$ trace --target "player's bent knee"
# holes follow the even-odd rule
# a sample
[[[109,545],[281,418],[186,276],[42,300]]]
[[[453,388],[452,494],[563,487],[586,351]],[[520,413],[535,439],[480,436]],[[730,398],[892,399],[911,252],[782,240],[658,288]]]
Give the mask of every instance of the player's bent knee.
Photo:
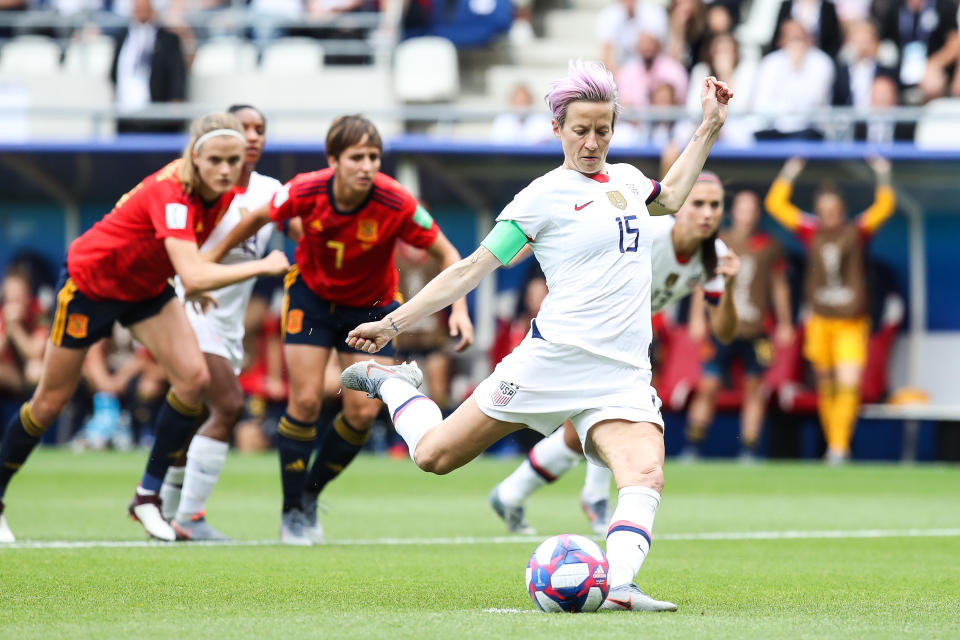
[[[460,466],[455,461],[454,457],[448,452],[422,441],[417,447],[414,454],[414,462],[424,471],[438,475],[445,475],[451,472]]]
[[[221,398],[216,399],[211,403],[213,411],[224,422],[235,425],[242,418],[244,410],[244,402],[242,394],[237,395],[233,394],[229,394]]]
[[[45,393],[43,394],[38,394],[30,401],[30,413],[35,421],[46,430],[57,418],[69,400],[69,396],[64,394],[52,393]]]
[[[289,412],[291,416],[301,421],[310,422],[317,420],[321,407],[321,401],[314,395],[299,394],[298,396],[291,395],[289,401]]]

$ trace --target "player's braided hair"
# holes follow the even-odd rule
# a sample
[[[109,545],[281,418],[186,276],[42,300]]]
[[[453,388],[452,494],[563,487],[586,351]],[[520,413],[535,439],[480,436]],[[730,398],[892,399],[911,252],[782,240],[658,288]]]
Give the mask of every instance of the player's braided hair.
[[[215,112],[197,118],[190,124],[190,138],[182,154],[182,159],[178,172],[179,178],[185,192],[189,194],[194,194],[198,192],[201,184],[201,178],[193,159],[194,146],[197,140],[206,133],[220,129],[233,129],[243,135],[243,128],[236,116],[230,113]]]
[[[382,150],[382,140],[378,131],[373,123],[364,116],[357,114],[340,116],[333,121],[327,133],[325,145],[325,152],[327,156],[339,159],[342,153],[351,146],[362,143],[366,137],[367,144]]]

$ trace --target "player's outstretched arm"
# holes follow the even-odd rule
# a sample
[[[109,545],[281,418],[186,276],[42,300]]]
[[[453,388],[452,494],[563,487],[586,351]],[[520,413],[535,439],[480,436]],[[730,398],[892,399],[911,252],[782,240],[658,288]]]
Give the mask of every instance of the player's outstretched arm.
[[[858,216],[857,223],[863,233],[870,235],[877,231],[895,212],[896,198],[895,190],[892,186],[892,164],[888,159],[877,156],[866,159],[868,164],[874,172],[876,177],[876,187],[874,204]]]
[[[802,158],[794,157],[787,160],[771,186],[764,200],[764,206],[774,219],[788,230],[796,232],[804,225],[805,214],[791,202],[793,184],[805,167],[806,161]]]
[[[649,206],[648,210],[654,215],[674,214],[682,206],[701,171],[724,122],[727,114],[727,104],[733,97],[733,91],[724,83],[711,76],[705,78],[701,93],[701,102],[703,109],[703,119],[690,141],[670,168],[661,182],[661,192]]]
[[[228,251],[252,236],[270,220],[270,206],[269,203],[243,216],[240,221],[216,247],[202,254],[203,259],[212,262],[219,262]]]
[[[362,324],[349,332],[346,342],[349,346],[368,353],[374,353],[378,351],[397,335],[423,318],[448,306],[474,289],[481,280],[501,265],[500,260],[484,246],[480,246],[474,253],[445,269],[432,280],[419,292],[395,311],[379,321]]]
[[[469,314],[466,298],[462,297],[454,301],[451,307],[451,311],[448,321],[448,325],[451,337],[461,336],[455,350],[459,352],[464,350],[472,344],[474,339],[474,329]],[[457,250],[441,231],[434,242],[427,249],[431,256],[438,260],[443,270],[462,259]]]
[[[176,272],[181,278],[186,296],[191,297],[201,292],[217,289],[249,278],[267,275],[283,275],[289,268],[289,263],[282,251],[273,251],[262,259],[230,265],[223,265],[205,260],[194,242],[169,237],[164,239],[165,247]]]

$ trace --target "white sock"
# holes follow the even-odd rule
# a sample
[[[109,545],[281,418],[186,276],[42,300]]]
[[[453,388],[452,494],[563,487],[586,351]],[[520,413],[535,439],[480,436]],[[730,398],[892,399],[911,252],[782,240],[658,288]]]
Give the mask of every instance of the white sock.
[[[380,388],[380,397],[386,403],[396,430],[405,441],[407,445],[411,459],[416,460],[415,455],[416,448],[423,435],[443,420],[439,407],[410,384],[398,378],[389,378],[383,382]]]
[[[188,449],[186,471],[184,477],[180,504],[177,510],[177,520],[188,521],[190,516],[204,511],[206,502],[214,489],[226,459],[229,446],[227,442],[223,442],[201,435],[195,435]]]
[[[183,467],[170,466],[165,475],[159,493],[162,505],[161,515],[164,519],[169,520],[173,518],[177,511],[179,503],[185,468]]]
[[[581,494],[582,499],[586,502],[595,502],[600,500],[609,499],[609,491],[612,474],[608,468],[596,465],[588,461],[587,466],[584,483]]]
[[[653,522],[660,500],[660,494],[652,489],[640,486],[623,487],[619,492],[618,503],[608,530],[606,552],[609,563],[608,584],[613,587],[632,582],[640,568],[650,548]]]
[[[513,473],[500,483],[498,493],[501,501],[512,506],[519,506],[536,490],[555,480],[578,464],[581,455],[569,449],[564,440],[564,429],[560,428],[549,436],[539,441],[530,451],[527,458]]]

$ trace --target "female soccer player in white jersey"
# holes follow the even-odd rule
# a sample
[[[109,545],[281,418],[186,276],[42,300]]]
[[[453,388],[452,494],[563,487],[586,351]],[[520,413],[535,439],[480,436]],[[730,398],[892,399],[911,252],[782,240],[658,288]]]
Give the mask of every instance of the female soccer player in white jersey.
[[[727,343],[735,336],[737,317],[733,302],[732,286],[740,261],[716,236],[723,213],[724,189],[716,174],[704,172],[698,178],[685,203],[675,216],[666,216],[650,219],[653,230],[651,311],[655,313],[700,288],[707,302],[711,328],[718,340]],[[568,420],[564,425],[532,448],[527,459],[505,480],[493,488],[488,498],[491,506],[505,522],[510,531],[518,533],[535,533],[525,520],[523,503],[529,495],[575,467],[583,455],[573,423]],[[606,467],[588,463],[581,499],[581,504],[595,532],[601,535],[607,531],[609,522],[608,504],[610,472]]]
[[[372,354],[406,328],[473,289],[483,277],[511,261],[528,242],[546,277],[549,291],[527,337],[449,418],[443,420],[438,407],[416,390],[423,377],[415,365],[384,366],[372,360],[351,365],[341,375],[343,385],[382,399],[389,406],[397,432],[405,439],[415,463],[424,470],[443,475],[469,462],[501,437],[527,425],[547,435],[566,419],[573,421],[588,459],[611,469],[619,487],[619,502],[607,538],[610,592],[603,608],[636,610],[676,610],[674,603],[654,600],[632,583],[649,549],[653,522],[663,486],[663,425],[656,392],[650,385],[651,369],[648,353],[651,337],[651,249],[655,230],[649,216],[673,213],[684,203],[722,126],[732,92],[713,77],[705,79],[702,90],[703,122],[660,184],[628,164],[607,164],[605,160],[619,110],[618,92],[611,73],[598,63],[571,62],[567,77],[555,81],[546,99],[553,113],[553,128],[564,150],[564,164],[531,183],[500,213],[496,226],[471,256],[447,268],[407,303],[376,322],[362,324],[349,333],[347,344]]]
[[[251,279],[210,292],[209,297],[214,303],[204,311],[187,304],[187,317],[196,335],[210,374],[210,392],[206,403],[210,414],[190,443],[185,466],[171,467],[166,474],[161,493],[164,514],[181,540],[224,540],[229,539],[209,525],[205,518],[205,504],[213,490],[225,461],[232,433],[243,413],[244,397],[237,378],[243,360],[244,315],[255,281]],[[254,169],[261,156],[266,139],[266,119],[258,109],[249,105],[234,105],[228,109],[242,124],[245,142],[245,154],[235,199],[201,248],[204,252],[218,244],[240,220],[242,216],[266,203],[282,185],[278,180],[258,173]],[[267,224],[245,242],[227,253],[220,263],[235,264],[256,260],[266,252],[273,230],[273,224]]]

